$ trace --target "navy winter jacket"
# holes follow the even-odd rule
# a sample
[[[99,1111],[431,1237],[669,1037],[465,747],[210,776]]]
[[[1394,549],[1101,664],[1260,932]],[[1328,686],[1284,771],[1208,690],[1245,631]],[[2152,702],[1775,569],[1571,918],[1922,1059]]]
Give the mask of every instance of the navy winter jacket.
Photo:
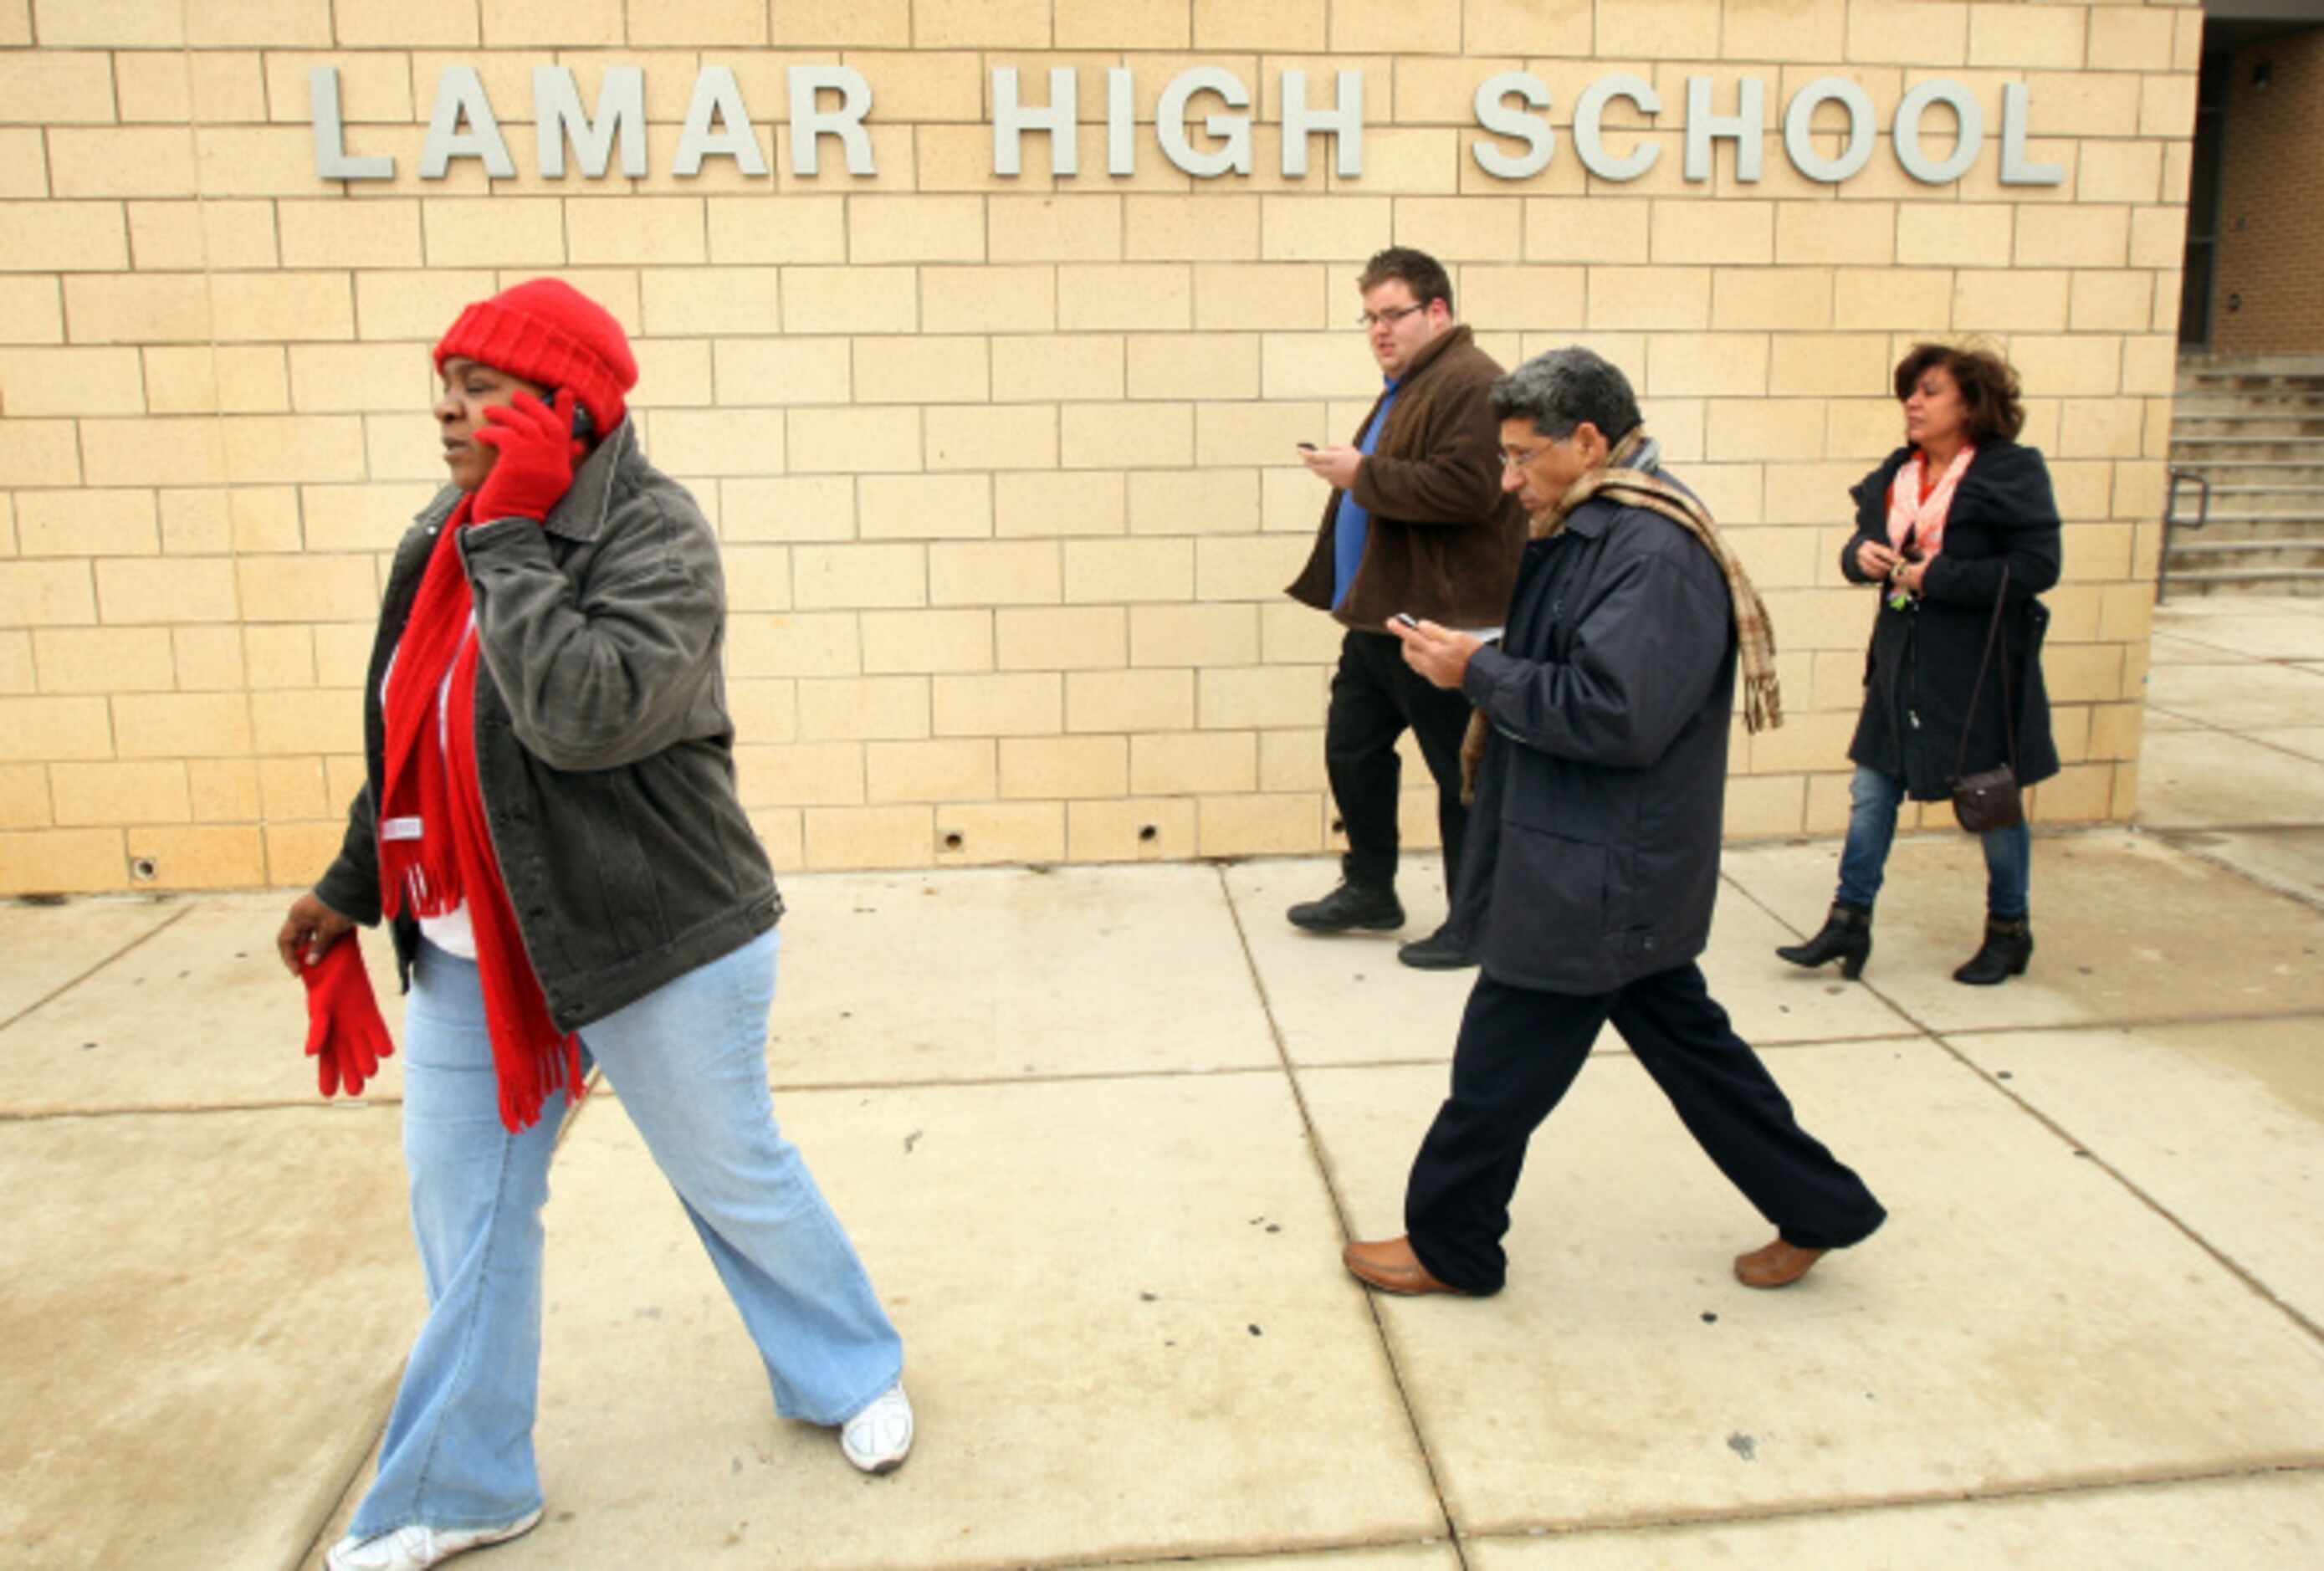
[[[1688,530],[1659,513],[1597,498],[1574,510],[1560,534],[1527,543],[1502,642],[1471,656],[1463,690],[1492,725],[1457,888],[1453,922],[1495,981],[1570,995],[1602,993],[1693,959],[1706,945],[1718,884],[1729,724],[1737,662],[1730,598],[1719,564]]]

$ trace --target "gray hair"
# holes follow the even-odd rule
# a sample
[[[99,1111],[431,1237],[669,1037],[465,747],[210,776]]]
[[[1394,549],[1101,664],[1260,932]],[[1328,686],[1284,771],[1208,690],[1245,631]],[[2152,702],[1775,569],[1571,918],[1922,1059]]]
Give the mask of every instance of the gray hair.
[[[1565,440],[1584,420],[1594,425],[1609,443],[1617,442],[1640,423],[1641,417],[1631,384],[1619,369],[1587,347],[1575,346],[1545,352],[1531,358],[1495,383],[1490,393],[1490,404],[1497,420],[1529,419],[1539,433],[1554,440]]]

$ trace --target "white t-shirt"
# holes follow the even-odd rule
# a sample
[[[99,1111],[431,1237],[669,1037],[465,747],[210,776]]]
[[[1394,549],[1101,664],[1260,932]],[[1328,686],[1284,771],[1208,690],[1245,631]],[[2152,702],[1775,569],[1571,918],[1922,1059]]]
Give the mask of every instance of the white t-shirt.
[[[475,961],[477,956],[473,919],[465,901],[440,916],[418,918],[420,933],[429,943],[456,956]],[[448,666],[438,694],[439,745],[448,750],[448,688],[451,672]],[[392,673],[395,656],[392,654],[382,686],[382,703],[385,705],[388,684]],[[468,624],[472,632],[475,625],[473,611]]]

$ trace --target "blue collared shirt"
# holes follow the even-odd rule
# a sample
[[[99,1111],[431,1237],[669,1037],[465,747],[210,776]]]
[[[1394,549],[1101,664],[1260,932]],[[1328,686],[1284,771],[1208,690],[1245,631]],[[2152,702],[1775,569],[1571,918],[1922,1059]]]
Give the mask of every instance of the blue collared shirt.
[[[1334,585],[1333,604],[1335,609],[1345,600],[1363,556],[1370,515],[1349,490],[1341,493],[1334,524]],[[1371,455],[1400,390],[1399,379],[1384,379],[1386,393],[1358,443],[1359,450],[1366,456]]]

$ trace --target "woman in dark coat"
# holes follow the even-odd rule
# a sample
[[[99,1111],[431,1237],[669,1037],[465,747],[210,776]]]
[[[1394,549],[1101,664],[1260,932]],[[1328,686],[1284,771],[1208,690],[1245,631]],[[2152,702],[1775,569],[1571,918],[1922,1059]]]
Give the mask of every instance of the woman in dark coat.
[[[1835,902],[1821,930],[1804,944],[1779,947],[1779,956],[1805,967],[1841,959],[1843,976],[1858,976],[1871,951],[1870,922],[1902,799],[1944,800],[1955,778],[2009,763],[2025,786],[2059,772],[2038,653],[2049,615],[2038,598],[2061,575],[2061,522],[2041,453],[2015,440],[2024,424],[2016,374],[1995,354],[1923,343],[1896,367],[1894,387],[1904,411],[1907,441],[1853,488],[1857,527],[1840,564],[1850,582],[1873,586],[1880,600],[1868,654],[1865,703],[1849,756],[1858,765]],[[1988,875],[1986,938],[1975,956],[1952,974],[1961,983],[1990,986],[2024,971],[2033,948],[2029,915],[2030,836],[2024,823],[1982,835]],[[1980,688],[1977,679],[1997,599],[2006,596],[1992,665]],[[2004,716],[2015,716],[2014,748]]]

